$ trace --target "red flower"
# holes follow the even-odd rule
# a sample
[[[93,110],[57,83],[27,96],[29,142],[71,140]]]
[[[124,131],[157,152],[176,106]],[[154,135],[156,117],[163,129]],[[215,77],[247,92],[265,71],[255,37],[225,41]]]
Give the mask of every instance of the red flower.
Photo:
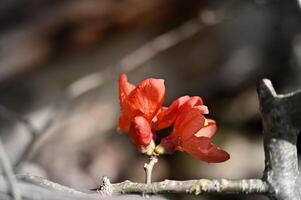
[[[214,120],[206,119],[203,115],[208,113],[208,109],[204,104],[200,97],[194,97],[184,96],[177,99],[168,107],[162,107],[165,95],[165,91],[164,80],[151,78],[144,80],[136,86],[128,82],[126,74],[121,74],[119,81],[119,95],[121,110],[121,115],[119,119],[119,126],[123,131],[128,132],[132,143],[137,146],[140,151],[149,155],[156,154],[160,154],[166,152],[171,153],[177,150],[187,152],[198,159],[209,162],[221,162],[229,159],[229,155],[210,141],[216,130],[216,124]],[[174,125],[172,133],[161,140],[161,144],[155,148],[155,144],[154,140],[156,136],[156,131],[164,129]]]
[[[188,96],[183,96],[174,101],[168,108],[163,106],[157,115],[155,121],[154,119],[155,125],[155,130],[161,130],[170,126],[173,124],[177,116],[180,111],[180,107],[190,99],[190,97]]]
[[[132,142],[144,153],[149,151],[154,148],[154,144],[153,140],[154,134],[152,130],[152,121],[155,117],[159,110],[160,110],[164,100],[165,92],[164,80],[151,78],[145,80],[140,83],[136,87],[127,81],[127,77],[125,74],[121,74],[119,81],[119,95],[121,110],[121,115],[119,119],[119,125],[122,130],[129,133]]]
[[[185,152],[191,155],[200,160],[208,162],[222,162],[229,159],[230,157],[228,153],[222,150],[216,145],[212,143],[212,138],[216,131],[216,125],[215,121],[210,119],[206,119],[203,115],[208,113],[207,107],[200,105],[197,102],[195,97],[193,97],[188,101],[181,107],[181,111],[175,122],[174,127],[172,133],[168,136],[162,139],[161,143],[156,149],[157,153],[162,153],[164,151],[171,153],[177,150]]]

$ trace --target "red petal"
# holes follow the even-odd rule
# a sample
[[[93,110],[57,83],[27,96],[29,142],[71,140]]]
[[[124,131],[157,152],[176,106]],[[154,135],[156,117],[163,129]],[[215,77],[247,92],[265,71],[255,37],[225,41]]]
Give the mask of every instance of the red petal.
[[[139,148],[145,147],[149,145],[151,143],[153,136],[149,122],[143,117],[141,116],[136,116],[131,124],[129,133],[132,143],[136,145]]]
[[[135,86],[128,82],[126,74],[124,74],[124,73],[120,75],[119,80],[119,99],[121,110],[121,115],[122,115],[119,119],[119,127],[124,131],[128,132],[132,115],[131,114],[130,110],[126,102],[129,94],[135,89]]]
[[[130,125],[130,118],[125,116],[126,115],[121,115],[119,118],[119,126],[122,131],[127,132],[129,131]]]
[[[129,95],[126,102],[130,111],[132,115],[141,115],[145,117],[148,121],[151,121],[154,116],[155,116],[162,105],[164,100],[165,92],[164,80],[160,79],[149,78],[140,83]]]
[[[201,97],[197,96],[193,96],[195,97],[190,97],[190,99],[183,104],[183,107],[182,105],[179,112],[183,112],[189,110],[194,107],[197,106],[203,105],[203,101]]]
[[[120,75],[119,80],[119,97],[121,108],[124,106],[123,104],[128,95],[135,89],[135,86],[133,84],[129,83],[127,78],[126,73],[125,75],[124,73]]]
[[[212,145],[209,151],[207,157],[206,155],[206,159],[202,159],[205,161],[210,163],[214,163],[223,162],[229,159],[230,159],[230,155],[225,151],[221,149],[217,145],[213,144]]]
[[[207,125],[199,130],[195,135],[197,137],[205,137],[212,138],[215,133],[217,129],[216,122],[214,120],[210,119],[206,119],[208,124],[209,125]]]
[[[174,128],[172,134],[170,135],[174,140],[177,144],[184,142],[190,138],[195,137],[194,134],[196,134],[200,129],[204,127],[205,118],[202,114],[202,111],[197,108],[192,108],[190,109],[180,113],[175,122]]]
[[[162,110],[157,116],[157,121],[155,126],[156,128],[156,130],[160,130],[166,128],[172,124],[175,120],[178,114],[179,109],[184,103],[190,99],[190,97],[188,96],[183,96],[172,102],[172,104],[166,109],[162,109]]]
[[[226,152],[222,150],[216,145],[212,143],[210,138],[204,137],[192,137],[192,138],[184,143],[183,142],[182,150],[190,154],[194,157],[198,159],[206,162],[213,163],[223,162],[229,159],[230,155]]]

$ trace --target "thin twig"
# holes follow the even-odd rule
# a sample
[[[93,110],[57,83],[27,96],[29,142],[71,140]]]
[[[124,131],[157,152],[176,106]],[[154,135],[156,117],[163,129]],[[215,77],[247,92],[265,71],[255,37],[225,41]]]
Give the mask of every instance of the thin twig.
[[[144,165],[145,175],[145,182],[146,184],[150,184],[151,182],[152,175],[152,171],[154,166],[158,161],[158,158],[156,156],[152,156],[150,157],[150,161],[149,163],[145,163]]]
[[[111,196],[102,196],[98,193],[95,192],[91,193],[92,192],[87,193],[78,191],[72,188],[55,183],[43,178],[29,175],[17,175],[18,182],[17,185],[20,190],[22,194],[22,198],[25,200],[129,200],[127,199],[136,200],[141,200],[141,195],[133,195]],[[9,187],[7,181],[4,177],[0,175],[0,200],[14,200],[6,193],[9,193]]]
[[[0,163],[3,170],[6,176],[8,183],[8,184],[10,188],[10,192],[14,199],[15,200],[22,200],[20,192],[17,186],[17,182],[15,176],[14,178],[14,173],[10,162],[6,152],[3,145],[1,138],[0,139]]]
[[[128,194],[191,194],[195,195],[206,194],[236,194],[234,193],[243,194],[269,194],[269,188],[268,184],[260,179],[227,180],[226,179],[212,180],[205,179],[181,181],[167,180],[160,182],[154,182],[150,184],[140,183],[136,183],[128,181],[114,184],[111,184],[108,178],[104,177],[102,186],[98,191],[98,193],[85,193],[74,190],[65,186],[60,186],[59,184],[46,180],[46,181],[42,178],[33,176],[28,179],[23,177],[27,175],[22,175],[21,179],[18,179],[18,185],[25,199],[36,200],[57,200],[62,199],[67,200],[72,199],[85,200],[92,199],[98,200],[108,196],[117,197],[113,195]],[[0,175],[0,193],[4,194],[8,192],[7,184]],[[123,199],[134,199],[129,197]],[[45,186],[44,182],[48,183]]]
[[[129,181],[125,181],[120,183],[111,184],[109,180],[105,177],[99,191],[102,194],[110,195],[123,194],[164,194],[173,193],[192,194],[196,195],[203,194],[212,194],[221,193],[226,194],[230,193],[249,194],[268,194],[269,190],[268,184],[260,179],[253,179],[233,180],[219,179],[213,180],[205,179],[193,180],[179,181],[171,180],[167,180],[160,182],[154,182],[150,184],[138,183],[133,182]]]

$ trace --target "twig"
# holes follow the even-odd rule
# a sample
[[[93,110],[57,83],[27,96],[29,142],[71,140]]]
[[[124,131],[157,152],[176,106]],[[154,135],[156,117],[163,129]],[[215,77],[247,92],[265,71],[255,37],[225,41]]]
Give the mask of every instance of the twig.
[[[150,184],[151,182],[152,175],[152,171],[154,166],[158,161],[158,158],[156,156],[152,156],[150,157],[150,161],[149,163],[145,163],[144,165],[145,175],[145,182],[146,184]]]
[[[7,155],[4,148],[1,138],[0,139],[0,163],[3,170],[6,176],[8,183],[8,184],[10,188],[10,192],[14,199],[15,200],[21,200],[21,195],[19,190],[17,186],[17,182],[12,169],[11,164]]]
[[[111,184],[109,180],[105,176],[99,191],[102,194],[110,195],[123,194],[164,194],[173,193],[192,194],[196,195],[203,194],[212,194],[221,193],[226,194],[230,193],[249,194],[266,194],[270,191],[267,183],[259,179],[228,180],[224,179],[216,180],[203,179],[195,180],[179,181],[171,180],[167,180],[160,182],[154,182],[150,184],[139,183],[135,183],[130,181],[126,181],[119,183]]]
[[[23,175],[17,175],[18,181],[17,185],[21,192],[24,200],[125,200],[129,199],[134,200],[141,200],[141,196],[135,195],[126,195],[110,197],[108,196],[101,196],[97,193],[87,193],[76,191],[76,190],[50,181],[39,177]],[[8,182],[0,175],[0,200],[13,200],[10,196],[6,195],[9,191]]]

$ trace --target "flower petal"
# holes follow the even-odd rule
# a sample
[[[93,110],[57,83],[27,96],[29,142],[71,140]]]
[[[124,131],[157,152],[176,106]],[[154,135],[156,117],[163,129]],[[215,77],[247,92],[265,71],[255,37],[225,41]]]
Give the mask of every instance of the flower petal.
[[[209,114],[209,110],[207,106],[203,105],[200,105],[195,107],[199,107],[197,108],[200,109],[202,112],[202,114]]]
[[[197,137],[205,137],[212,138],[215,133],[217,129],[216,122],[214,120],[210,119],[206,119],[207,123],[207,125],[200,129],[195,135]]]
[[[132,85],[134,84],[129,83],[127,78],[126,73],[125,75],[124,73],[120,75],[119,80],[119,97],[121,108],[123,107],[123,104],[125,100],[128,96],[135,88],[136,86]]]
[[[130,122],[130,118],[125,115],[121,115],[119,118],[119,126],[122,131],[127,132],[129,131],[131,120]]]
[[[210,149],[209,150],[208,154],[207,154],[205,159],[202,160],[210,163],[214,163],[223,162],[229,159],[230,159],[230,155],[225,151],[221,149],[217,145],[213,144],[210,145],[212,145]]]
[[[151,143],[153,137],[153,133],[152,133],[150,124],[144,117],[140,116],[136,116],[131,124],[129,132],[130,138],[133,144],[134,144],[140,149],[147,146]]]
[[[160,79],[149,78],[140,83],[129,95],[126,102],[129,109],[132,115],[136,116],[139,115],[143,116],[149,121],[151,121],[161,107],[163,103],[165,95],[165,91],[164,80]]]
[[[226,152],[222,150],[216,145],[212,143],[210,138],[206,137],[192,137],[182,145],[182,150],[190,154],[194,157],[198,159],[206,162],[213,163],[223,162],[229,159],[230,155]]]
[[[125,75],[124,73],[120,75],[119,80],[119,100],[121,111],[121,116],[119,119],[119,126],[123,131],[128,132],[129,130],[131,118],[132,117],[130,109],[127,104],[126,102],[129,95],[135,88],[136,86],[128,82],[126,74]]]
[[[188,96],[183,96],[172,102],[172,104],[166,109],[162,109],[160,113],[157,116],[157,120],[155,126],[156,130],[161,130],[170,126],[175,120],[178,114],[179,108],[186,102],[191,98]]]
[[[187,110],[180,113],[179,114],[175,122],[174,128],[172,134],[170,135],[173,139],[176,145],[178,145],[192,137],[196,137],[193,135],[196,134],[200,129],[204,127],[205,118],[202,113],[202,111],[197,108],[192,108],[189,110]]]
[[[182,105],[179,112],[183,112],[189,110],[194,107],[196,106],[200,106],[203,105],[203,101],[201,97],[197,96],[192,96],[194,97],[190,97],[190,99],[183,104],[183,107]]]

